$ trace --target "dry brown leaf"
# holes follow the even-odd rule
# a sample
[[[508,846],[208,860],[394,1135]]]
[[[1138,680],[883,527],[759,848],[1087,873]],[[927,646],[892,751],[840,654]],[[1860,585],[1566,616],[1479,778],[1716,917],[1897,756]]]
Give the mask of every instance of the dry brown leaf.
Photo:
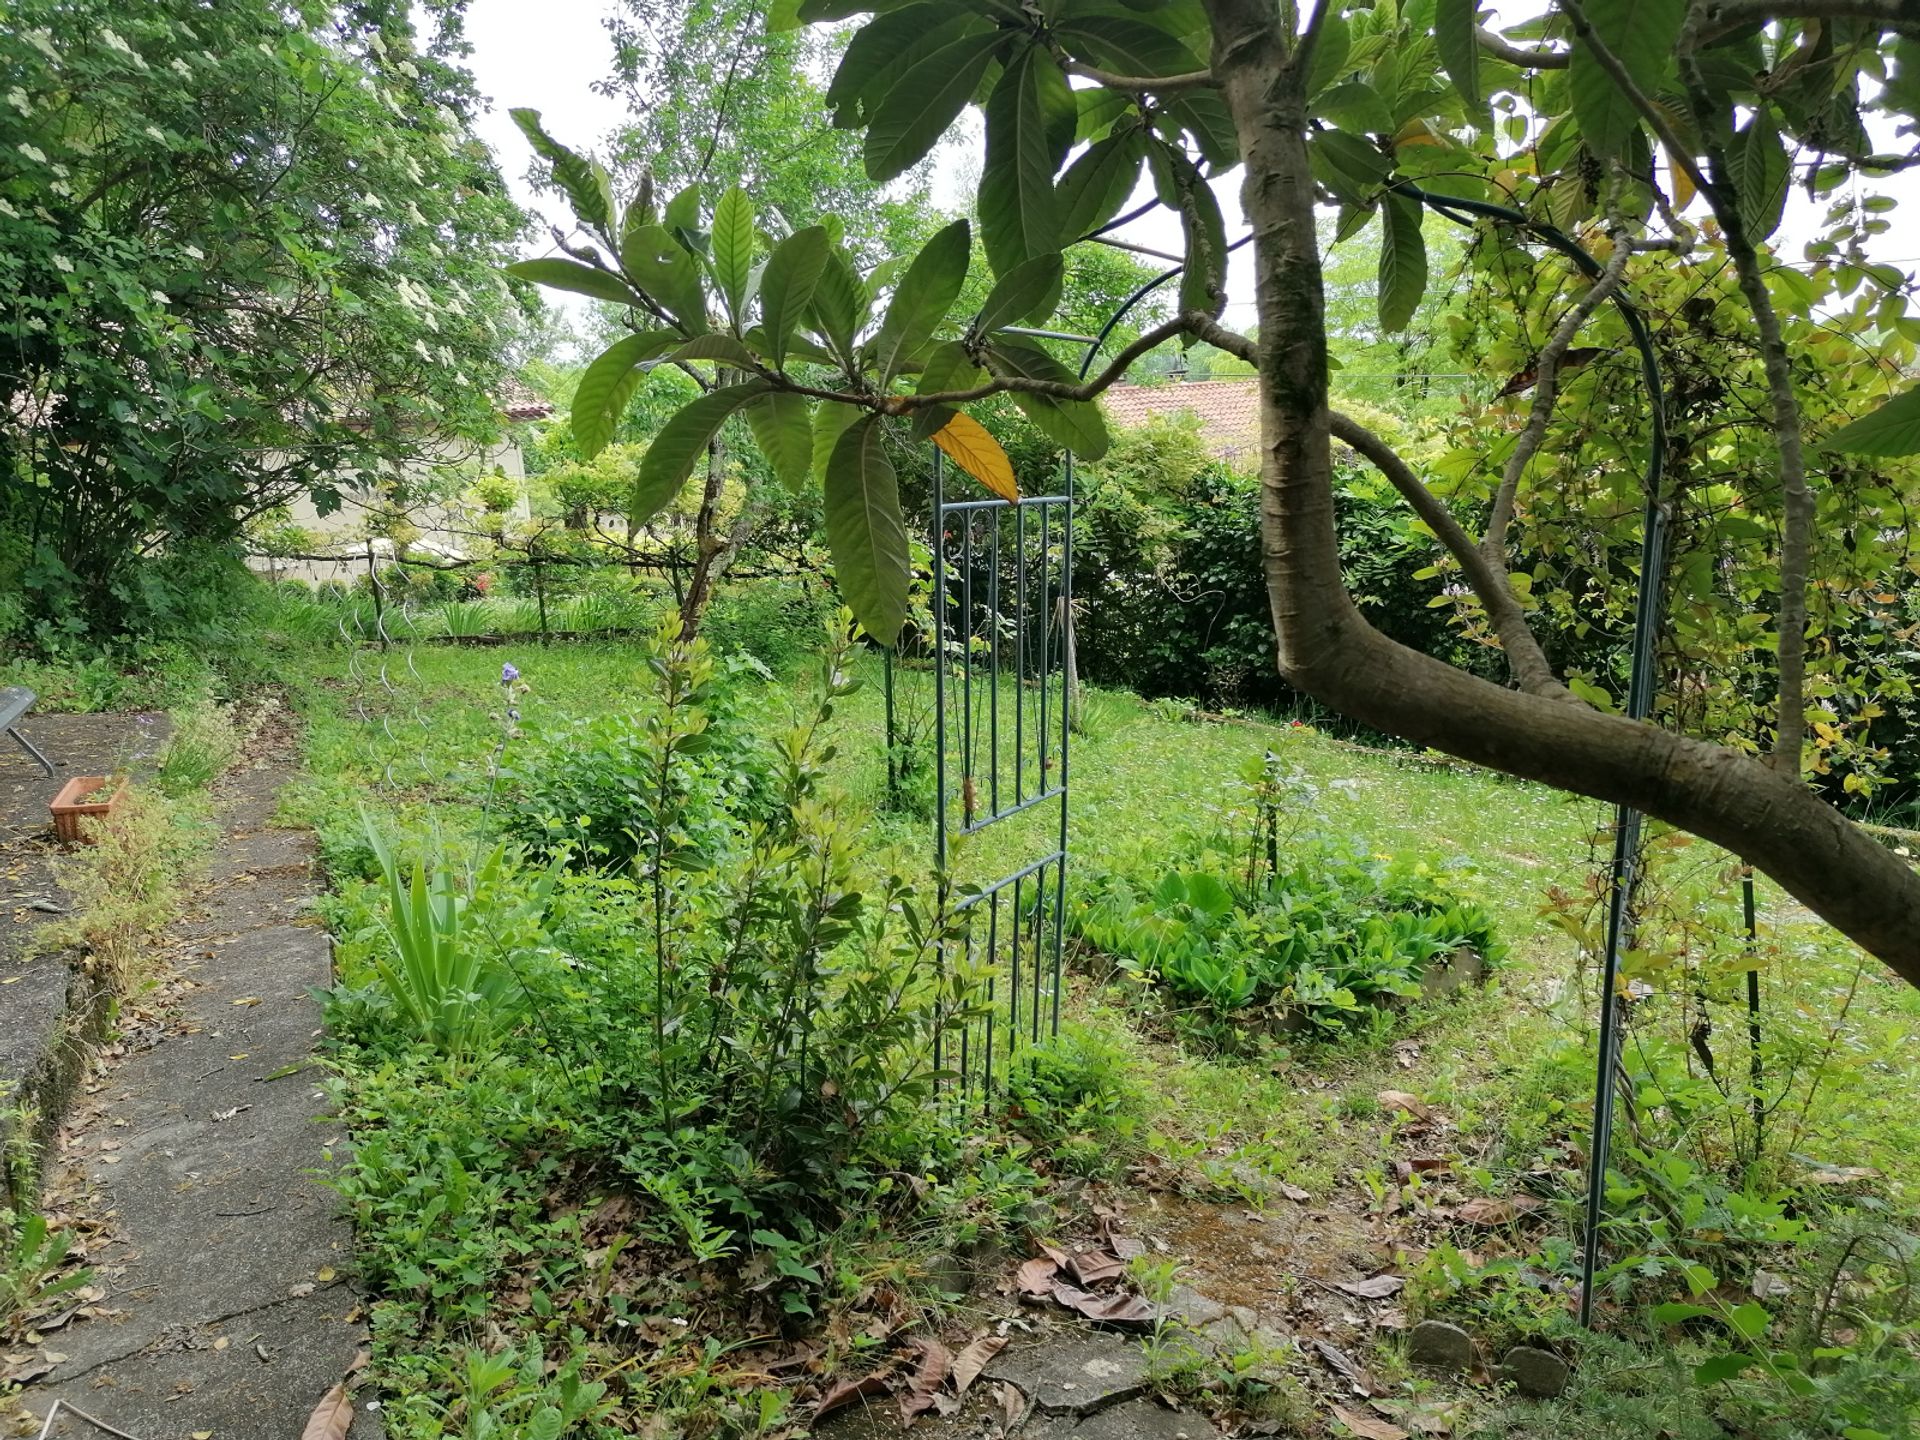
[[[1009,1343],[1005,1336],[982,1336],[969,1343],[954,1360],[951,1378],[955,1394],[963,1396],[985,1368]]]
[[[1335,1404],[1333,1408],[1334,1417],[1355,1435],[1367,1440],[1407,1440],[1408,1432],[1382,1419]]]
[[[1154,1313],[1151,1305],[1138,1295],[1122,1293],[1105,1296],[1097,1296],[1061,1281],[1053,1286],[1052,1295],[1056,1302],[1095,1322],[1130,1327],[1148,1327],[1153,1323]]]
[[[1091,1287],[1119,1277],[1126,1273],[1126,1265],[1115,1256],[1101,1251],[1075,1253],[1069,1260],[1068,1270],[1082,1287]]]
[[[1310,1343],[1328,1366],[1345,1379],[1358,1395],[1371,1396],[1375,1389],[1371,1376],[1340,1348],[1325,1340],[1316,1338]]]
[[[998,1382],[996,1394],[1003,1419],[1003,1433],[1010,1433],[1019,1423],[1026,1411],[1026,1401],[1023,1392],[1011,1382]]]
[[[1415,1096],[1407,1092],[1389,1089],[1380,1091],[1376,1097],[1379,1104],[1389,1111],[1402,1110],[1422,1121],[1431,1119],[1433,1114],[1432,1108]]]
[[[1302,1188],[1287,1182],[1277,1182],[1276,1188],[1284,1197],[1297,1203],[1308,1203],[1312,1198],[1310,1192]]]
[[[1532,1196],[1519,1195],[1508,1197],[1480,1197],[1463,1203],[1454,1212],[1455,1218],[1465,1223],[1489,1226],[1509,1224],[1524,1214],[1539,1209],[1542,1202]]]
[[[816,1407],[815,1416],[823,1416],[845,1406],[854,1400],[884,1394],[887,1389],[887,1377],[885,1371],[875,1371],[861,1377],[843,1379],[837,1382],[824,1393]]]
[[[953,1365],[953,1355],[938,1339],[922,1338],[913,1343],[919,1351],[919,1361],[908,1381],[907,1389],[901,1394],[899,1404],[902,1421],[909,1424],[922,1413],[934,1407],[937,1395]]]
[[[932,437],[935,444],[960,467],[1000,499],[1012,502],[1019,500],[1019,491],[1011,463],[1003,448],[979,422],[963,412],[956,411],[950,420]]]
[[[301,1440],[344,1440],[353,1420],[354,1409],[343,1381],[331,1388],[314,1409],[301,1433]]]
[[[1027,1260],[1020,1266],[1016,1276],[1016,1283],[1023,1294],[1034,1296],[1044,1296],[1051,1292],[1058,1269],[1056,1263],[1050,1258],[1043,1256]]]
[[[1397,1294],[1405,1284],[1404,1278],[1390,1274],[1379,1274],[1364,1280],[1349,1282],[1336,1282],[1336,1288],[1350,1295],[1364,1299],[1385,1299]]]

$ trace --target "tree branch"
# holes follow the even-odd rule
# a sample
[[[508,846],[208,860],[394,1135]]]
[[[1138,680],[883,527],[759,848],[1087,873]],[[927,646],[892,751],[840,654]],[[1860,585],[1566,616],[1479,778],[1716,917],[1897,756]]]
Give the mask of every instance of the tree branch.
[[[1188,89],[1218,86],[1210,69],[1160,77],[1132,76],[1114,73],[1059,53],[1058,57],[1066,73],[1091,80],[1105,88],[1136,93],[1148,92],[1161,94]]]
[[[1556,679],[1513,591],[1504,568],[1471,537],[1400,456],[1379,437],[1339,411],[1329,411],[1330,435],[1346,444],[1372,463],[1394,486],[1462,568],[1470,587],[1485,609],[1499,639],[1515,682],[1525,691],[1578,704],[1579,700]]]
[[[1476,27],[1476,39],[1481,49],[1496,58],[1523,69],[1565,69],[1570,63],[1569,52],[1540,48],[1530,49],[1514,45],[1505,38],[1487,27]]]
[[[1748,26],[1787,19],[1832,20],[1859,19],[1909,33],[1920,32],[1920,18],[1910,0],[1784,0],[1708,0],[1702,8],[1698,38],[1703,44]]]
[[[1610,231],[1615,248],[1601,274],[1557,324],[1535,362],[1535,388],[1528,421],[1507,461],[1491,508],[1481,547],[1490,564],[1505,570],[1506,534],[1512,519],[1519,482],[1545,439],[1558,393],[1558,373],[1563,357],[1587,319],[1619,288],[1632,252],[1627,226],[1617,221]]]

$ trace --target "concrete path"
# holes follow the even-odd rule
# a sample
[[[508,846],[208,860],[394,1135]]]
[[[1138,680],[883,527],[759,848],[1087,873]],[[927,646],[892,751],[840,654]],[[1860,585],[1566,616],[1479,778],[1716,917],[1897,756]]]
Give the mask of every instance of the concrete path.
[[[332,983],[330,939],[305,913],[314,889],[309,834],[272,827],[278,789],[289,773],[291,745],[283,738],[264,761],[227,779],[216,796],[221,831],[200,905],[174,929],[171,963],[187,982],[177,1020],[157,1043],[116,1063],[71,1123],[60,1186],[89,1194],[86,1205],[113,1238],[92,1254],[107,1316],[76,1320],[44,1342],[64,1359],[22,1398],[42,1418],[57,1397],[141,1440],[297,1436],[316,1403],[345,1375],[365,1337],[361,1303],[348,1282],[352,1236],[333,1193],[316,1178],[340,1132],[327,1118],[313,1058],[321,1017],[310,991]],[[95,1437],[94,1428],[62,1412],[52,1436]],[[360,1412],[351,1433],[355,1440],[380,1434],[376,1415]]]

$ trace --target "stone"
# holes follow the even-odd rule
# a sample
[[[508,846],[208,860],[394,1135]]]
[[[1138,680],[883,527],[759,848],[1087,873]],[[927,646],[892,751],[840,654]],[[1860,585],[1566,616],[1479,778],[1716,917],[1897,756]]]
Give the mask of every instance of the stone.
[[[1227,1307],[1187,1285],[1176,1285],[1168,1297],[1167,1308],[1170,1314],[1192,1328],[1202,1329],[1228,1316]]]
[[[1553,1352],[1530,1346],[1517,1346],[1508,1350],[1499,1377],[1513,1384],[1519,1392],[1530,1397],[1546,1399],[1556,1398],[1564,1393],[1570,1378],[1570,1369],[1566,1361]]]
[[[985,1369],[986,1378],[1009,1382],[1025,1393],[1041,1413],[1089,1415],[1143,1395],[1148,1387],[1145,1348],[1136,1340],[1095,1333],[1029,1347],[1011,1347]]]
[[[1080,1419],[1068,1416],[1045,1418],[1020,1432],[1021,1440],[1219,1440],[1220,1432],[1202,1416],[1192,1411],[1171,1411],[1150,1400],[1134,1400]]]
[[[1473,1359],[1473,1341],[1471,1335],[1459,1326],[1436,1320],[1426,1320],[1413,1327],[1408,1336],[1408,1357],[1413,1364],[1453,1371],[1464,1371],[1471,1367]]]
[[[973,1267],[951,1253],[939,1252],[929,1258],[924,1267],[927,1280],[934,1290],[948,1296],[964,1296],[971,1292],[974,1281]]]

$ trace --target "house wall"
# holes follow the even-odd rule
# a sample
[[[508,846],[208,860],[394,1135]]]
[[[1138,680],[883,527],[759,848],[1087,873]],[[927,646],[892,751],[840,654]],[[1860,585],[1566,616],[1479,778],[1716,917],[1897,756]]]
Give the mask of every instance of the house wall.
[[[341,553],[340,560],[280,559],[259,555],[249,556],[248,565],[258,573],[315,584],[331,581],[355,582],[367,576],[366,544],[372,496],[362,487],[358,495],[343,485],[342,507],[328,515],[320,515],[310,496],[302,494],[288,507],[290,521],[311,536],[310,553]],[[444,468],[460,467],[474,476],[500,473],[518,484],[519,498],[509,515],[518,521],[530,518],[523,454],[518,443],[510,437],[478,452],[450,447],[441,457],[411,463],[407,473],[427,477]],[[412,514],[422,548],[442,555],[464,555],[472,549],[472,539],[458,532],[472,529],[471,521],[447,505],[423,506]],[[392,554],[389,543],[375,540],[375,555],[383,557]]]

